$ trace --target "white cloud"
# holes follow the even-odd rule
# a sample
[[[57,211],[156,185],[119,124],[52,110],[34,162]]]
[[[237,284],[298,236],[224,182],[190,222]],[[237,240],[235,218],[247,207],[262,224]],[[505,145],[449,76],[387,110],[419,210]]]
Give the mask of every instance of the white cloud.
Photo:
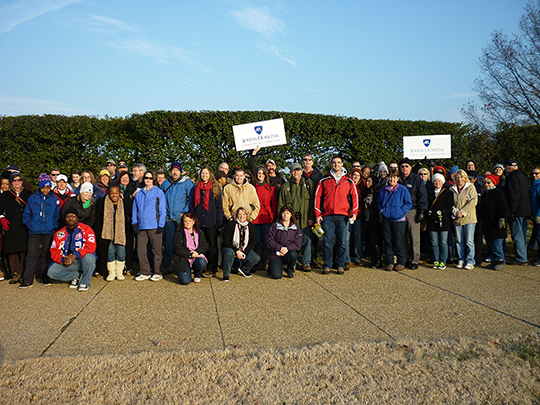
[[[178,47],[167,45],[162,45],[156,42],[146,38],[127,38],[113,43],[112,46],[121,49],[130,53],[134,53],[146,57],[153,59],[159,62],[164,63],[177,59],[191,65],[197,65],[196,56],[193,52],[188,51]]]
[[[109,17],[94,15],[89,16],[92,18],[94,24],[97,26],[109,28],[113,28],[124,31],[137,31],[131,26],[121,21]]]
[[[244,28],[270,36],[277,34],[283,34],[285,30],[285,23],[281,20],[274,17],[269,12],[268,8],[264,7],[258,8],[248,7],[241,10],[230,11],[231,16],[235,18],[240,25]]]
[[[267,52],[272,55],[274,55],[283,60],[289,63],[294,66],[296,66],[296,60],[295,60],[294,56],[292,56],[288,55],[288,51],[284,50],[280,51],[277,47],[273,46],[269,46],[271,47],[267,48]]]
[[[74,107],[64,103],[55,101],[40,99],[17,97],[13,97],[0,95],[0,111],[7,116],[13,116],[31,114],[53,114],[76,115],[92,115],[95,113],[86,109]]]
[[[50,0],[46,1],[40,0],[19,0],[13,4],[4,6],[0,10],[0,34],[8,32],[12,30],[17,26],[25,22],[49,12],[58,10],[69,5],[80,2],[80,0]]]

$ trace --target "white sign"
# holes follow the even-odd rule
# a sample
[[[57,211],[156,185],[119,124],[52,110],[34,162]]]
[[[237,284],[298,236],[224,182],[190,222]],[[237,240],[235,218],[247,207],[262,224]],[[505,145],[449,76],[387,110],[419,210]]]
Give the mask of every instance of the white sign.
[[[451,135],[424,135],[422,136],[413,136],[403,137],[403,156],[412,160],[420,160],[425,158],[432,159],[440,159],[451,158]]]
[[[240,125],[233,126],[233,130],[237,152],[251,149],[255,149],[257,145],[261,147],[266,147],[285,144],[287,143],[285,133],[284,122],[282,118],[277,119]]]

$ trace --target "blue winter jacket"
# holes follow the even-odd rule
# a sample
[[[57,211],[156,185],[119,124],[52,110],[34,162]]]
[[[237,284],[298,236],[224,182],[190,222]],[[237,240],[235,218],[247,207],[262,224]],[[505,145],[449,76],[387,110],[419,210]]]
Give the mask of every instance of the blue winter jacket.
[[[531,202],[532,214],[534,216],[540,216],[540,179],[539,179],[532,182],[530,190],[530,198]]]
[[[44,195],[38,190],[37,192],[29,197],[27,204],[23,213],[23,222],[29,230],[29,234],[52,234],[59,228],[60,210],[59,201],[51,190],[50,194]]]
[[[161,188],[165,194],[166,201],[167,219],[174,219],[189,211],[191,201],[193,192],[194,184],[189,178],[188,176],[182,176],[174,183],[171,178],[166,180],[162,183]]]
[[[398,184],[394,191],[390,191],[390,186],[383,187],[380,191],[377,202],[378,208],[382,213],[383,217],[391,221],[397,221],[404,218],[407,213],[412,207],[412,203],[410,194],[406,186]]]
[[[140,231],[141,230],[148,230],[160,228],[164,228],[166,216],[166,205],[165,196],[162,190],[158,186],[154,186],[149,190],[147,192],[146,188],[139,190],[136,195],[133,203],[132,220],[133,225],[137,224]]]

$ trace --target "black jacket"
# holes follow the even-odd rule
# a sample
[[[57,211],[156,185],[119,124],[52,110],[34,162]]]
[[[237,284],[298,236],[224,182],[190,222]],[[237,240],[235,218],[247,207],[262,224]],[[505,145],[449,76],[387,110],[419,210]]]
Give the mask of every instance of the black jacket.
[[[175,231],[173,242],[173,252],[170,267],[173,272],[178,273],[178,272],[185,273],[189,270],[188,259],[192,258],[190,251],[187,247],[186,237],[184,228],[180,226]],[[206,255],[208,251],[208,244],[203,233],[204,232],[198,232],[199,240],[198,247],[194,250],[200,254]]]
[[[506,195],[510,212],[515,217],[529,217],[531,214],[531,209],[529,191],[529,185],[527,179],[520,170],[514,170],[507,176],[505,188]]]
[[[450,230],[452,225],[451,218],[452,210],[454,201],[453,200],[453,194],[451,190],[443,187],[437,199],[435,201],[435,188],[431,189],[428,195],[428,206],[426,218],[427,222],[427,230],[437,232]]]
[[[222,232],[222,247],[227,247],[235,250],[233,243],[233,239],[234,235],[235,227],[237,223],[235,220],[232,220],[227,223]],[[245,250],[244,249],[244,254],[247,256],[255,246],[256,242],[256,234],[255,227],[250,221],[248,225],[249,233],[249,240]]]
[[[412,202],[412,209],[420,210],[421,211],[426,211],[428,203],[426,187],[423,182],[419,175],[412,173],[405,179],[400,176],[398,183],[405,186],[408,190],[410,194]]]
[[[507,234],[507,230],[506,225],[502,230],[499,226],[499,221],[502,217],[506,220],[510,217],[510,212],[506,198],[503,192],[497,187],[484,191],[482,199],[481,207],[479,211],[480,218],[482,219],[483,232],[486,238],[493,239],[506,238]]]

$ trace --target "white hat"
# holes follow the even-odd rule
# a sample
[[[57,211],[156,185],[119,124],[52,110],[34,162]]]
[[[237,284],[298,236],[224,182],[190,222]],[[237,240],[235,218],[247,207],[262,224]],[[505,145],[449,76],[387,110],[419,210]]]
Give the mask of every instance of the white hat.
[[[439,173],[437,173],[433,175],[431,181],[433,182],[437,179],[441,180],[443,184],[445,183],[445,179],[443,175]]]
[[[57,177],[56,181],[59,182],[60,180],[64,180],[67,184],[68,180],[67,176],[63,174],[59,174]]]
[[[88,182],[86,182],[82,184],[80,189],[80,193],[87,192],[93,192],[93,187],[92,183]]]

